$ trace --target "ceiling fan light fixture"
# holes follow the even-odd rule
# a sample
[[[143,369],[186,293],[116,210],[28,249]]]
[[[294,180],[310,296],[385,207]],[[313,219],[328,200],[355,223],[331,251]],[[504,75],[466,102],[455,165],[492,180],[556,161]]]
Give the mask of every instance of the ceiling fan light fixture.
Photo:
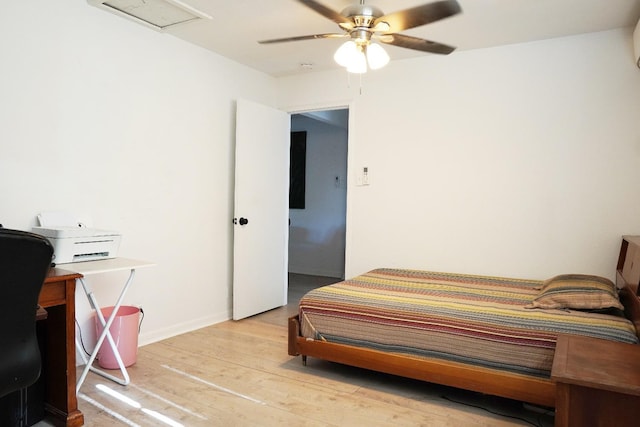
[[[351,40],[348,40],[339,47],[336,51],[334,55],[334,60],[340,65],[344,67],[349,67],[354,58],[358,53],[358,48],[355,42]]]
[[[340,65],[346,68],[348,72],[361,74],[362,73],[366,73],[367,69],[367,63],[366,48],[364,44],[359,44],[353,40],[348,40],[338,48],[334,55],[334,60]]]
[[[352,58],[350,63],[347,67],[347,72],[358,74],[362,74],[367,72],[367,59],[364,50],[359,46],[356,53]]]
[[[334,60],[340,65],[346,68],[348,72],[353,73],[361,74],[366,72],[368,68],[375,70],[382,68],[389,62],[390,58],[382,46],[376,43],[363,44],[359,44],[353,40],[349,40],[342,44],[337,50],[334,55]]]
[[[369,66],[372,70],[376,70],[381,68],[387,65],[390,60],[390,58],[388,54],[382,46],[376,43],[371,43],[366,50],[367,61]]]

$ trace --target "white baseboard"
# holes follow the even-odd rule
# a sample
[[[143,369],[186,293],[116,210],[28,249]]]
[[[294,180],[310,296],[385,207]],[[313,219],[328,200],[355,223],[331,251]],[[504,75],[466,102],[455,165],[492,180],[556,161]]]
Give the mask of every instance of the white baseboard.
[[[156,342],[189,332],[229,320],[232,318],[230,310],[224,312],[218,313],[174,325],[170,327],[145,333],[141,333],[139,337],[139,346],[142,346]]]
[[[218,313],[171,326],[171,327],[140,334],[138,338],[138,345],[139,347],[173,337],[185,333],[189,332],[229,320],[232,318],[231,311],[226,311],[224,312]],[[82,359],[80,355],[76,355],[76,365],[79,366],[82,364]]]

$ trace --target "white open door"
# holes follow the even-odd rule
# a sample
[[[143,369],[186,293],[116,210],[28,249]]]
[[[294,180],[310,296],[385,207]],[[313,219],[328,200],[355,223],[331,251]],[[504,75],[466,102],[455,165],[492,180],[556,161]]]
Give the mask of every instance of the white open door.
[[[238,320],[287,304],[288,268],[288,209],[289,175],[290,119],[288,113],[244,100],[237,101],[236,127],[234,234],[233,301],[233,319]]]

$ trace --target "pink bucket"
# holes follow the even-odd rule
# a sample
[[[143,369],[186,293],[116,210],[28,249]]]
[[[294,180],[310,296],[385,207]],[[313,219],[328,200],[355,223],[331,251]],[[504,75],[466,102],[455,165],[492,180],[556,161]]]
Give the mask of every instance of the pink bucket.
[[[140,308],[132,306],[120,306],[112,324],[109,329],[125,367],[135,364],[137,359],[138,340]],[[115,355],[109,343],[108,338],[105,337],[97,356],[98,363],[102,368],[109,369],[119,369]],[[113,311],[114,306],[102,308],[101,312],[106,321]],[[96,338],[102,333],[103,327],[97,316],[95,316]]]

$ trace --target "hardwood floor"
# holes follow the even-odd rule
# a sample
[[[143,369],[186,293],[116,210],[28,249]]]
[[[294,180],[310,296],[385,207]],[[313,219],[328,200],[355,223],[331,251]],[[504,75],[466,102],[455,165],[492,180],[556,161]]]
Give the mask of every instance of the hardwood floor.
[[[310,358],[307,366],[302,366],[301,359],[288,356],[286,348],[287,318],[295,312],[298,299],[307,289],[340,280],[291,274],[289,305],[240,321],[228,321],[139,348],[137,363],[129,368],[132,383],[124,388],[90,372],[79,394],[79,405],[87,426],[127,425],[132,426],[464,426],[553,426],[553,416],[524,409],[520,403],[339,365]]]

